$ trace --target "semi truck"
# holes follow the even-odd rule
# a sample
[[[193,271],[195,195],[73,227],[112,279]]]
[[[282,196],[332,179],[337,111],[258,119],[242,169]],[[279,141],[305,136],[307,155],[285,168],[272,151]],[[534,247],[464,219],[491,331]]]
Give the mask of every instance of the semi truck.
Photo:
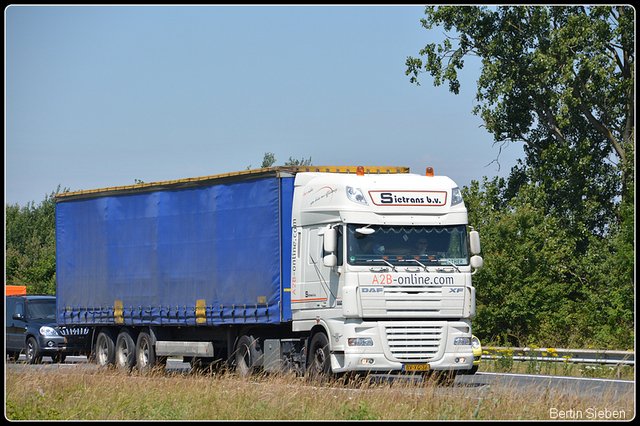
[[[451,178],[434,175],[432,167],[423,175],[410,173],[407,167],[319,167],[281,166],[194,178],[63,193],[56,196],[57,323],[62,327],[87,334],[87,350],[99,365],[144,372],[166,363],[167,357],[181,357],[195,366],[216,363],[232,366],[241,374],[250,374],[258,369],[270,372],[287,370],[317,376],[347,373],[462,373],[472,368],[471,320],[475,314],[475,290],[471,277],[481,265],[479,234],[468,225],[467,211],[459,188]]]

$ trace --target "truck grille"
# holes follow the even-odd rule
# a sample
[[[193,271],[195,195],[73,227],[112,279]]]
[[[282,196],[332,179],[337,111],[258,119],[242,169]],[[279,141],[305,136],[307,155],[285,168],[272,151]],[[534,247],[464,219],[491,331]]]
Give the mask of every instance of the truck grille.
[[[438,353],[441,341],[443,327],[439,325],[409,325],[396,324],[385,326],[387,342],[392,356],[399,362],[422,362],[427,361],[435,357]]]
[[[58,327],[58,333],[63,336],[82,336],[87,335],[90,331],[88,327]]]

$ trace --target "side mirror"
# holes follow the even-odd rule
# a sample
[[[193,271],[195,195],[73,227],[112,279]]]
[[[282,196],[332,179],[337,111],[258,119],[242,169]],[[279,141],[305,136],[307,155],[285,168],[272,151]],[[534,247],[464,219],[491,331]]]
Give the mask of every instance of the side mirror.
[[[470,258],[470,266],[477,269],[483,267],[483,258],[480,256],[475,255]]]
[[[481,249],[479,235],[478,231],[473,230],[475,231],[470,231],[469,236],[469,240],[470,250],[472,255],[476,255],[480,253]]]
[[[16,320],[25,321],[25,319],[22,314],[17,313],[12,315],[12,319]]]
[[[323,257],[323,262],[324,266],[332,268],[336,266],[337,266],[337,257],[336,255],[332,253],[327,255]]]
[[[329,226],[324,232],[324,251],[329,253],[333,253],[337,251],[337,230]]]

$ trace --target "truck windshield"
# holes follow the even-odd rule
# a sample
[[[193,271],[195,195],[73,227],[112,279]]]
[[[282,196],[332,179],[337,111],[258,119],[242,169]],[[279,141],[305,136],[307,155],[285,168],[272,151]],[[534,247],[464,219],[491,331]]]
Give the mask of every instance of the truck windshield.
[[[434,265],[469,265],[466,230],[465,225],[445,226],[390,226],[364,225],[350,224],[348,228],[348,263],[354,265],[407,265],[411,264]]]

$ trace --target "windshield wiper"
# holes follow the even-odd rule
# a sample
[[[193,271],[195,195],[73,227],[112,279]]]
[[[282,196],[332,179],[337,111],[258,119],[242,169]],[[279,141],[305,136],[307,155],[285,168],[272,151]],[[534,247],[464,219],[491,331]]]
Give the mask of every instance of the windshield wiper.
[[[423,268],[425,272],[429,272],[427,268],[424,264],[420,262],[416,259],[406,259],[403,261],[409,261],[417,263],[417,264]]]
[[[386,260],[384,259],[370,259],[365,261],[366,262],[383,262],[390,267],[391,267],[394,272],[397,272],[395,266]]]
[[[454,263],[447,259],[440,259],[440,262],[445,262],[454,267],[456,271],[460,273],[461,272],[458,267]]]

